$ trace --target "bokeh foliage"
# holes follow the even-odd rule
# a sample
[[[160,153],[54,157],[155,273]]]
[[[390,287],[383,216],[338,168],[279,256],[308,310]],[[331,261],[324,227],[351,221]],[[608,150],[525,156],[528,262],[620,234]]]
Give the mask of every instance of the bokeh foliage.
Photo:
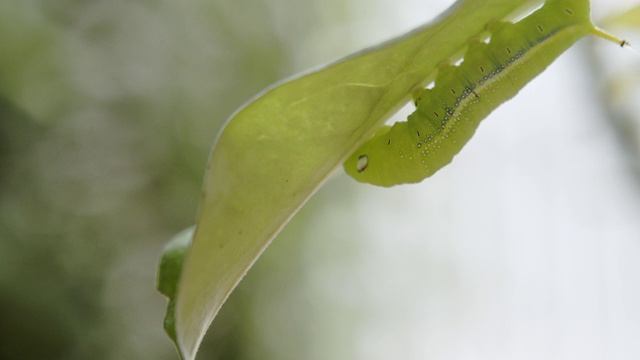
[[[306,1],[302,3],[244,1],[168,1],[164,0],[110,1],[63,0],[52,1],[1,1],[0,7],[0,359],[174,359],[176,353],[160,328],[166,301],[153,289],[156,258],[167,239],[179,229],[193,223],[206,161],[215,134],[231,112],[264,87],[305,67],[319,64],[301,62],[298,55],[301,43],[316,31],[345,16],[342,2]],[[202,350],[209,358],[244,358],[241,344],[251,336],[242,331],[251,318],[223,315]],[[229,312],[243,313],[243,294],[250,290],[240,290],[229,305]]]

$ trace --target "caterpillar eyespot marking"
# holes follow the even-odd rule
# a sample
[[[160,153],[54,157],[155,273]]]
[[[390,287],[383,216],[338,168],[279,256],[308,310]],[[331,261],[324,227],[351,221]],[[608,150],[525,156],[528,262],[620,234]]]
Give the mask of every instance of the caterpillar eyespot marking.
[[[475,35],[470,41],[461,62],[453,62],[447,59],[438,67],[434,85],[430,87],[410,90],[417,109],[404,121],[382,127],[368,140],[363,143],[344,164],[345,171],[357,181],[382,186],[390,186],[421,181],[449,163],[469,140],[483,119],[501,104],[514,96],[528,83],[578,40],[588,35],[599,36],[625,47],[628,43],[595,27],[590,20],[589,0],[547,0],[542,7],[516,22],[493,21],[484,26],[490,36],[488,42]]]
[[[358,172],[362,172],[363,171],[367,168],[368,164],[368,158],[366,155],[362,155],[358,158],[357,167]]]

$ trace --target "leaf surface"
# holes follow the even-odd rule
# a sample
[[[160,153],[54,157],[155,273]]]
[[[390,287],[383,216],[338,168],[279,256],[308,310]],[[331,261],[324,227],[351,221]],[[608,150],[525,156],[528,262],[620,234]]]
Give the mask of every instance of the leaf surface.
[[[270,242],[297,211],[359,145],[370,136],[395,112],[410,100],[412,88],[432,81],[439,63],[459,57],[463,52],[469,39],[482,33],[486,24],[490,21],[520,14],[543,1],[521,0],[470,0],[456,2],[447,12],[432,22],[410,33],[378,46],[355,54],[323,68],[269,88],[235,113],[219,135],[209,160],[201,204],[192,243],[178,277],[164,273],[163,280],[180,282],[173,285],[157,284],[174,290],[167,316],[176,328],[167,332],[175,334],[176,345],[183,359],[192,360],[209,325],[228,296]]]

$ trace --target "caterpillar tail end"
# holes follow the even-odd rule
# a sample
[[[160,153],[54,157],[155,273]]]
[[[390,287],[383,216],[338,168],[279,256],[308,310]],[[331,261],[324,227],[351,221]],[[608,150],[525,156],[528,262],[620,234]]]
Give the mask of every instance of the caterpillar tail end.
[[[597,36],[616,43],[622,47],[626,47],[631,48],[631,44],[627,41],[607,32],[599,28],[595,27],[593,27],[592,32],[593,35]]]

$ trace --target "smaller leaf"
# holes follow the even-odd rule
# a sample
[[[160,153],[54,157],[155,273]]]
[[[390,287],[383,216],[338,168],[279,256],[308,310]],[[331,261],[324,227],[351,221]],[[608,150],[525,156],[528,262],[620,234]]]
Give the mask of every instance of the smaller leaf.
[[[165,331],[172,340],[180,353],[181,354],[177,340],[175,322],[175,304],[178,285],[182,270],[184,261],[191,243],[195,227],[192,226],[177,233],[164,248],[160,262],[159,267],[156,286],[158,291],[164,295],[169,299],[166,315],[164,321],[164,327]]]

